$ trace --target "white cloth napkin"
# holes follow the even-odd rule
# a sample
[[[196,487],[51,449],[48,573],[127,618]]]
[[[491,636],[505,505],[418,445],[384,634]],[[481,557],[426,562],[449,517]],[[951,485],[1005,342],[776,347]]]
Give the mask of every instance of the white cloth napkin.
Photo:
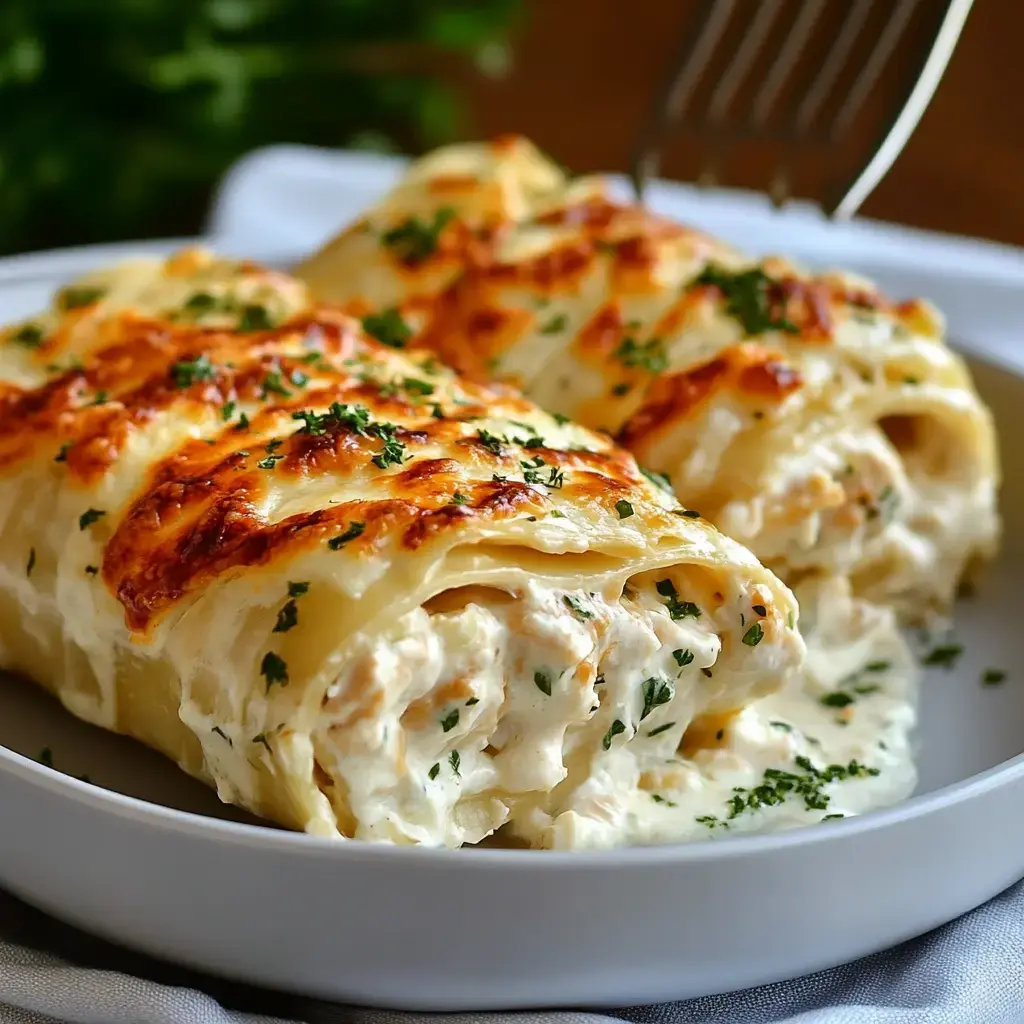
[[[645,1024],[1021,1024],[1024,1020],[1024,881],[972,913],[917,940],[848,965],[793,981],[698,1000],[591,1013],[542,1012],[444,1015],[440,1024],[614,1024],[615,1019]],[[164,965],[82,934],[0,894],[0,1024],[47,1024],[54,1021],[81,1024],[270,1024],[281,1020],[325,1024],[434,1024],[436,1016],[351,1008],[251,989]]]
[[[692,1001],[601,1012],[451,1015],[450,1024],[608,1024],[616,1019],[645,1024],[1024,1024],[1024,881],[972,913],[921,938],[855,963],[794,981]],[[336,1006],[243,987],[168,966],[77,932],[0,893],[0,1024],[144,1022],[155,1024],[271,1024],[275,1021],[305,1021],[311,1024],[426,1024],[434,1017]],[[875,277],[893,295],[930,294],[948,314],[952,333],[974,350],[1001,361],[1024,365],[1024,346],[1017,340],[1024,324],[1024,252],[1013,248],[866,222],[832,226],[807,206],[777,216],[759,196],[739,194],[702,195],[684,186],[657,186],[652,202],[667,213],[720,234],[754,252],[783,251],[815,265],[846,265]],[[390,185],[401,172],[401,164],[388,158],[280,145],[248,155],[228,173],[218,193],[208,225],[213,246],[223,251],[286,263],[310,251]]]

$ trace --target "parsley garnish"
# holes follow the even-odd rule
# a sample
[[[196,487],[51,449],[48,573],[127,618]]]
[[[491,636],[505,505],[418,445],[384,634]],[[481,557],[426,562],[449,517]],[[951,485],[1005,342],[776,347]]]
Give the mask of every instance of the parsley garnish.
[[[450,207],[442,207],[435,211],[431,222],[427,222],[411,216],[404,221],[384,232],[381,238],[383,244],[389,248],[401,261],[411,264],[422,262],[435,252],[438,244],[439,237],[444,228],[455,216],[455,210]]]
[[[270,754],[272,753],[272,749],[270,745],[268,736],[264,731],[254,736],[252,740],[253,744],[260,744],[264,746]]]
[[[217,305],[217,300],[212,294],[201,292],[197,292],[190,297],[184,304],[182,308],[200,316],[207,312],[212,311]]]
[[[676,722],[668,722],[651,730],[646,734],[648,738],[653,738],[667,731],[675,726]]]
[[[62,290],[57,296],[57,306],[64,311],[68,311],[90,305],[99,300],[105,293],[105,288],[87,287],[70,287]]]
[[[215,370],[207,355],[203,354],[193,359],[175,362],[171,369],[173,381],[178,388],[183,389],[190,387],[198,382],[212,380],[215,376]]]
[[[435,387],[430,383],[414,378],[405,378],[402,383],[405,390],[411,394],[419,396],[428,396],[434,393]]]
[[[540,333],[545,335],[558,333],[564,330],[568,324],[568,317],[564,314],[557,314],[550,319],[543,325],[539,329]]]
[[[327,541],[328,547],[332,550],[338,550],[346,544],[362,535],[366,526],[365,522],[352,522],[343,533]]]
[[[826,707],[837,708],[843,708],[855,702],[855,698],[850,694],[844,691],[835,691],[824,695],[819,698],[820,703]]]
[[[614,353],[615,357],[627,367],[641,369],[653,375],[661,374],[668,366],[668,356],[660,339],[654,338],[640,346],[633,337],[625,337]]]
[[[229,746],[233,746],[231,739],[228,736],[219,726],[215,726],[211,728],[211,732],[219,736],[229,744]]]
[[[392,348],[403,349],[413,333],[412,329],[403,320],[397,308],[391,307],[377,314],[372,314],[362,319],[361,324],[365,332],[381,343]]]
[[[88,565],[85,568],[86,574],[93,576],[97,575],[99,571],[98,566]]]
[[[440,771],[440,763],[434,763],[428,772],[428,778],[432,781],[436,779]]]
[[[26,568],[26,576],[30,577],[36,562],[36,550],[33,546],[30,550]]]
[[[941,667],[947,669],[953,668],[963,652],[963,646],[952,644],[937,646],[923,658],[922,665],[929,667]]]
[[[452,497],[452,504],[461,506],[468,504],[469,498],[466,496],[459,492],[455,492]]]
[[[382,470],[390,465],[397,465],[402,463],[405,456],[405,445],[394,435],[395,427],[385,424],[376,424],[373,428],[384,441],[381,452],[370,460]]]
[[[763,638],[764,632],[760,622],[755,622],[746,632],[741,640],[746,646],[754,647],[758,645]]]
[[[279,611],[276,624],[272,632],[287,632],[296,626],[298,621],[296,598],[303,596],[308,592],[309,582],[288,582],[288,593],[289,599]]]
[[[570,419],[569,417],[559,413],[554,413],[553,417],[555,421],[558,425],[565,425],[569,423]]]
[[[983,685],[988,686],[995,686],[1000,684],[1005,681],[1007,674],[1004,670],[988,668],[983,672],[981,680]]]
[[[615,719],[606,733],[602,741],[603,749],[607,751],[611,749],[612,742],[615,736],[619,735],[625,732],[626,728],[624,724],[620,719]]]
[[[266,681],[266,692],[269,693],[271,688],[274,684],[287,685],[289,681],[289,677],[286,663],[279,655],[271,651],[266,653],[261,663],[260,671]]]
[[[567,594],[563,595],[563,602],[577,619],[582,620],[592,619],[594,616],[590,610],[583,606],[579,599]]]
[[[628,501],[624,499],[621,499],[616,502],[615,507],[620,519],[625,519],[634,515],[634,510],[632,504]]]
[[[777,720],[770,720],[769,725],[774,728],[787,733],[791,733],[793,731],[793,727],[789,724],[785,722]]]
[[[547,696],[551,696],[552,690],[552,679],[547,673],[537,670],[534,674],[534,682],[538,689]]]
[[[299,389],[304,388],[309,382],[309,376],[297,369],[293,369],[289,375],[289,379],[294,386]]]
[[[655,472],[642,467],[638,467],[643,475],[656,486],[670,494],[674,494],[670,478],[667,474]]]
[[[445,716],[441,720],[440,724],[443,732],[446,733],[450,731],[458,725],[460,714],[459,708],[456,707]]]
[[[770,331],[784,331],[790,333],[798,333],[798,328],[791,321],[774,313],[769,289],[777,283],[757,267],[737,274],[711,264],[693,281],[691,286],[710,285],[718,288],[726,301],[726,313],[739,321],[747,335],[755,335]]]
[[[678,620],[687,617],[699,618],[701,614],[700,610],[695,603],[688,601],[680,601],[675,587],[671,580],[667,578],[656,582],[657,592],[666,599],[666,606],[673,620]]]
[[[262,387],[261,397],[265,398],[272,392],[285,397],[290,397],[291,392],[285,385],[281,372],[277,369],[267,374],[263,382]]]
[[[679,667],[684,667],[692,663],[694,659],[693,653],[688,649],[675,649],[672,653],[674,659]]]
[[[879,769],[867,767],[852,759],[847,765],[834,764],[822,769],[817,769],[808,758],[801,756],[794,759],[803,774],[772,768],[765,769],[762,783],[752,789],[736,787],[733,795],[728,802],[730,820],[749,810],[754,811],[763,807],[781,804],[791,795],[802,798],[807,810],[826,810],[831,799],[824,791],[824,786],[831,783],[857,777],[879,775]]]
[[[680,509],[674,510],[673,514],[685,518],[694,519],[701,518],[701,515],[698,511],[689,509]]]
[[[286,456],[278,455],[268,455],[257,463],[258,468],[271,470],[275,468],[277,462],[283,460]]]
[[[13,341],[27,348],[34,349],[39,347],[42,343],[44,339],[44,332],[37,324],[26,324],[16,331],[12,336]]]
[[[651,677],[643,682],[642,687],[643,705],[640,716],[640,721],[644,720],[654,709],[671,701],[675,694],[674,684],[668,680]]]
[[[221,417],[224,422],[229,421],[238,405],[235,401],[229,401],[221,408]]]
[[[254,304],[244,306],[239,317],[237,328],[238,333],[246,333],[271,329],[274,325],[265,307]]]
[[[486,430],[480,429],[477,435],[478,439],[493,455],[503,455],[502,438],[501,438]]]
[[[97,521],[102,517],[106,515],[106,511],[90,508],[79,517],[79,524],[80,530],[84,530],[89,526]]]
[[[57,455],[54,457],[54,461],[59,463],[67,461],[67,453],[73,445],[73,442],[66,442],[61,445]]]
[[[752,610],[757,614],[764,617],[767,613],[766,607],[761,604],[752,604]]]
[[[453,750],[449,756],[449,763],[452,770],[456,776],[460,776],[461,756],[457,750]]]

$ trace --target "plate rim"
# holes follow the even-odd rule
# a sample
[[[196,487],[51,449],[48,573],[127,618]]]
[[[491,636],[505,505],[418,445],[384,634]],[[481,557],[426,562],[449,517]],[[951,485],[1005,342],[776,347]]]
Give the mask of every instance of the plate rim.
[[[84,800],[99,811],[201,840],[213,837],[242,846],[265,845],[270,850],[358,860],[386,857],[400,864],[412,858],[417,865],[443,868],[457,863],[461,870],[492,870],[512,865],[530,870],[645,866],[742,858],[800,846],[815,846],[874,831],[939,812],[1024,778],[1024,752],[980,772],[887,807],[833,822],[827,830],[810,825],[777,832],[734,835],[713,840],[575,851],[463,848],[457,849],[352,841],[217,818],[148,801],[76,779],[0,744],[0,770],[67,799]],[[0,257],[0,287],[76,273],[83,266],[92,267],[98,259],[119,259],[164,254],[186,246],[216,247],[216,240],[203,236],[150,239],[59,248]],[[976,359],[1024,381],[1024,370],[1009,360],[958,339],[956,347]],[[269,248],[248,257],[269,262],[285,260],[297,255]]]

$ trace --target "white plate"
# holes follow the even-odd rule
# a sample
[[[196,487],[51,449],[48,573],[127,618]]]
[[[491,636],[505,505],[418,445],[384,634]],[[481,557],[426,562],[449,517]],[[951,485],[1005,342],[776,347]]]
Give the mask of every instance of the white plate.
[[[967,652],[953,672],[933,672],[924,684],[919,794],[898,808],[798,831],[683,846],[578,854],[491,850],[441,851],[336,843],[265,827],[227,808],[152,752],[74,721],[43,693],[15,680],[0,680],[0,785],[0,882],[18,896],[78,926],[161,957],[234,978],[311,995],[408,1009],[459,1010],[568,1005],[622,1005],[700,996],[800,975],[874,952],[937,926],[993,896],[1024,874],[1024,647],[1019,582],[1024,572],[1024,457],[1016,442],[1024,433],[1024,378],[979,363],[978,382],[996,412],[1004,443],[1006,544],[977,597],[961,606],[957,633]],[[37,307],[60,279],[139,247],[103,247],[0,262],[0,322]],[[987,666],[1010,670],[1003,686],[985,689],[978,677]],[[43,747],[49,747],[58,770],[95,779],[95,786],[35,763]]]

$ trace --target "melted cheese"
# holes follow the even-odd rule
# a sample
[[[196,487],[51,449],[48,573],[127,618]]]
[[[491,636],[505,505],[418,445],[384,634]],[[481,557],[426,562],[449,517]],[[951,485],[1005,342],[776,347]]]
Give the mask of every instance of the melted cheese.
[[[907,619],[947,608],[966,565],[993,552],[1000,532],[995,499],[999,470],[993,426],[962,361],[944,345],[941,317],[924,301],[894,304],[860,277],[836,272],[815,276],[779,257],[755,262],[725,244],[637,207],[609,201],[594,181],[562,182],[561,189],[535,195],[526,214],[506,208],[502,230],[489,229],[456,268],[439,254],[425,257],[418,272],[443,264],[431,287],[411,291],[385,237],[372,229],[404,211],[412,191],[420,195],[422,217],[439,206],[430,190],[431,164],[419,163],[399,191],[368,213],[360,245],[375,252],[371,262],[356,256],[347,233],[298,270],[319,296],[367,311],[383,296],[416,330],[415,341],[474,379],[504,379],[520,386],[540,405],[617,436],[643,464],[670,477],[676,491],[791,582],[813,573],[846,576],[860,595],[897,607]],[[451,202],[452,233],[481,223],[473,203]],[[494,150],[482,145],[476,155],[482,191],[493,172]],[[444,165],[444,150],[430,158]]]
[[[786,686],[804,659],[792,594],[750,554],[646,479],[629,455],[605,437],[549,415],[516,393],[464,381],[422,354],[411,357],[371,338],[338,309],[311,304],[301,283],[262,268],[189,251],[92,275],[65,288],[50,311],[2,333],[0,381],[0,663],[49,687],[77,716],[146,741],[216,787],[221,797],[285,825],[331,836],[452,845],[478,840],[503,825],[547,842],[527,820],[579,812],[574,794],[629,750],[648,749],[647,724],[672,722],[658,742],[671,745],[708,715],[730,714]]]

